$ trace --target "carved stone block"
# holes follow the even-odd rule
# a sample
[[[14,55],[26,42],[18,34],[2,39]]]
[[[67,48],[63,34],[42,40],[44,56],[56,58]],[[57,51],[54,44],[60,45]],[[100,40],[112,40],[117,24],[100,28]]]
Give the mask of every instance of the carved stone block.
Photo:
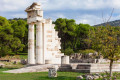
[[[48,77],[57,77],[57,70],[54,68],[49,68]]]

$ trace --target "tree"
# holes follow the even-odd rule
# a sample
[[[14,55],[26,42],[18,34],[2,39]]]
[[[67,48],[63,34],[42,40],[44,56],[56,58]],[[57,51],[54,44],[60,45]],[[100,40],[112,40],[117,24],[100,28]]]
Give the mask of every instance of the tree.
[[[95,29],[90,31],[90,36],[91,34],[90,38],[92,43],[92,48],[102,54],[104,58],[106,58],[110,60],[110,78],[112,75],[112,68],[114,61],[118,61],[116,60],[120,59],[120,41],[119,43],[120,39],[120,30],[119,26],[118,28],[110,26],[110,25],[105,26],[107,27],[98,27]]]
[[[16,54],[21,51],[23,51],[24,46],[25,48],[24,44],[21,44],[21,42],[19,38],[15,37],[16,38],[13,38],[11,45],[10,45],[13,52],[17,53]]]
[[[28,31],[27,26],[28,26],[26,21],[24,20],[19,19],[17,20],[10,20],[11,26],[14,30],[14,33],[13,34],[15,38],[19,38],[21,42],[20,42],[24,47],[22,51],[23,52],[27,52],[28,44]]]
[[[89,29],[92,27],[90,25],[86,24],[76,24],[74,19],[68,19],[64,18],[66,19],[60,18],[58,19],[54,22],[56,24],[55,28],[57,32],[58,30],[58,35],[61,39],[61,49],[62,47],[61,51],[67,54],[65,50],[70,49],[75,52],[79,51],[81,49],[87,49],[88,48],[87,45],[86,41],[83,39],[86,39],[88,35]]]
[[[27,31],[26,28],[27,30],[26,26],[26,22],[20,20],[16,21],[15,20],[11,21],[9,21],[5,18],[0,16],[0,57],[7,55],[10,55],[12,53],[16,53],[22,51],[23,51],[24,46],[23,42],[24,44],[23,40],[25,35],[25,31]]]

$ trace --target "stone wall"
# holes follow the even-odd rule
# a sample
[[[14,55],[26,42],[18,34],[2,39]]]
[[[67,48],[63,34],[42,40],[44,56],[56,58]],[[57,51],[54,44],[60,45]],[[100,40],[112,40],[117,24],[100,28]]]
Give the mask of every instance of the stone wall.
[[[86,73],[98,73],[102,72],[109,71],[109,64],[97,64],[91,63],[93,64],[88,63],[90,64],[86,63],[80,63],[82,64],[75,63],[71,63],[73,64],[70,64],[66,66],[64,64],[63,68],[61,65],[60,69],[61,68],[60,70],[62,71],[66,71],[67,68],[67,71],[77,72]],[[113,72],[120,72],[120,64],[114,64],[113,67],[112,71],[113,69]],[[71,66],[71,70],[70,68]]]

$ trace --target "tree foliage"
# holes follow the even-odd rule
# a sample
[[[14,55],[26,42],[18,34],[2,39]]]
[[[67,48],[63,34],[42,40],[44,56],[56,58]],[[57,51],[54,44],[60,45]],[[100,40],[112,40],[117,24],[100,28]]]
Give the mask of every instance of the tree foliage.
[[[90,37],[92,45],[92,48],[99,52],[103,55],[103,57],[110,60],[110,76],[112,76],[112,69],[113,61],[116,61],[120,59],[120,41],[119,43],[120,39],[120,28],[118,27],[116,27],[110,26],[109,25],[105,27],[98,27],[95,29],[90,31],[90,35],[92,35]]]
[[[91,26],[87,24],[76,24],[75,20],[71,19],[62,18],[58,18],[55,22],[55,26],[56,24],[55,28],[58,32],[58,34],[61,39],[61,44],[62,50],[61,51],[67,54],[65,50],[68,49],[70,49],[74,52],[76,52],[80,50],[81,49],[87,49],[88,47],[88,46],[85,41],[85,40],[88,36],[89,28],[90,30]]]
[[[18,54],[17,53],[18,51],[18,53],[22,51],[23,51],[24,48],[26,44],[25,43],[24,41],[23,43],[24,37],[26,40],[25,36],[27,32],[26,23],[26,21],[20,20],[16,21],[14,20],[10,21],[5,18],[0,16],[0,57],[3,56],[8,55],[12,53]]]

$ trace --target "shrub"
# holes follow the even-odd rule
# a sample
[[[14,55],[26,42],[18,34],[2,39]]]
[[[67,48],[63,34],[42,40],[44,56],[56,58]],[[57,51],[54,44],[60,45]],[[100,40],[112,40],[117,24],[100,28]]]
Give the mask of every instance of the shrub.
[[[66,55],[70,55],[75,52],[72,50],[74,49],[68,48],[67,49],[66,48],[64,52]]]
[[[79,53],[86,54],[93,53],[97,52],[91,49],[87,49],[85,50],[79,50]]]

